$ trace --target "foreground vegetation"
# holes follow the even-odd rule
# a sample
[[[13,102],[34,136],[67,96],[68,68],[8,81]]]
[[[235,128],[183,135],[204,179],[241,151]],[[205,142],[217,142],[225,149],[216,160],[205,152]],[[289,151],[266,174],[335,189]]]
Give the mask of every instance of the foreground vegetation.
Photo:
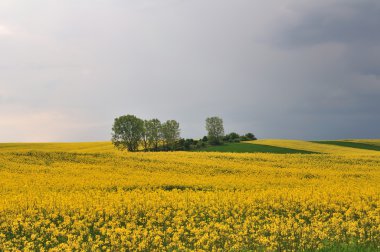
[[[345,152],[330,154],[296,154],[189,152],[127,153],[113,150],[110,143],[80,144],[14,144],[0,145],[0,251],[15,250],[65,250],[158,251],[168,250],[177,251],[197,250],[250,251],[264,250],[273,251],[310,251],[319,250],[375,251],[380,249],[380,152],[370,151],[357,154]],[[306,150],[311,148],[308,142],[304,142]]]

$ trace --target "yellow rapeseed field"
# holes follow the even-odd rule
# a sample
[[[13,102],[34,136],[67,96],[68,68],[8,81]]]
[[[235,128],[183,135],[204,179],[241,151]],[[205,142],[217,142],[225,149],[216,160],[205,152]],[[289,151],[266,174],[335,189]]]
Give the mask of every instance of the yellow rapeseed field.
[[[374,151],[346,151],[323,154],[204,153],[198,152],[131,153],[114,151],[110,143],[79,143],[73,144],[0,144],[0,251],[255,251],[310,251],[342,245],[380,249],[380,156]]]

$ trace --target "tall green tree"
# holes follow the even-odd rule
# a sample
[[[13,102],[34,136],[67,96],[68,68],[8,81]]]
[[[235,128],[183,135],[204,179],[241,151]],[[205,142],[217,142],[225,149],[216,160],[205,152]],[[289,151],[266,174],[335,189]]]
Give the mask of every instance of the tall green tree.
[[[146,120],[144,123],[144,132],[146,144],[145,146],[149,149],[153,148],[154,150],[158,150],[159,145],[162,140],[161,139],[161,123],[159,119],[152,119],[150,120]]]
[[[115,118],[112,130],[112,142],[117,148],[122,149],[126,149],[129,151],[137,151],[141,142],[142,137],[144,130],[144,121],[140,119],[133,115],[126,115]]]
[[[223,120],[220,118],[215,116],[213,117],[206,118],[206,129],[208,133],[208,139],[209,143],[215,145],[222,144],[223,140],[224,133]]]
[[[180,138],[180,131],[179,124],[177,121],[173,120],[169,120],[162,124],[161,129],[161,134],[165,147],[172,150],[175,148],[175,144]]]
[[[142,144],[145,151],[149,150],[150,148],[148,140],[148,133],[147,128],[148,120],[143,120],[143,130],[142,134],[141,139]]]

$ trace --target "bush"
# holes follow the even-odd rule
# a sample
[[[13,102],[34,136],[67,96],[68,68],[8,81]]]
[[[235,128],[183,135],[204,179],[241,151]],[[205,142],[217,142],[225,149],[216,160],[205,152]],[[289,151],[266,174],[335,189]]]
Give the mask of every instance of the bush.
[[[248,139],[246,140],[257,140],[257,139],[253,133],[248,133],[244,136]]]
[[[240,139],[242,141],[246,141],[251,140],[245,136],[241,136]]]
[[[239,134],[238,134],[234,132],[227,134],[224,138],[223,140],[229,142],[239,142],[240,140],[240,138]]]

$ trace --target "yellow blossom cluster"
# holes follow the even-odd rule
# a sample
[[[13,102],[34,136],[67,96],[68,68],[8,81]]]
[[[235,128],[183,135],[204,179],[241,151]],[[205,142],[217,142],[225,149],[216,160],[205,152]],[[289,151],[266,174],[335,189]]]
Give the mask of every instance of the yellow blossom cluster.
[[[168,152],[156,153],[121,153],[112,151],[86,152],[58,151],[19,151],[15,149],[0,152],[0,251],[205,251],[293,251],[316,250],[342,244],[380,249],[380,159],[379,155],[331,154],[260,154]]]

